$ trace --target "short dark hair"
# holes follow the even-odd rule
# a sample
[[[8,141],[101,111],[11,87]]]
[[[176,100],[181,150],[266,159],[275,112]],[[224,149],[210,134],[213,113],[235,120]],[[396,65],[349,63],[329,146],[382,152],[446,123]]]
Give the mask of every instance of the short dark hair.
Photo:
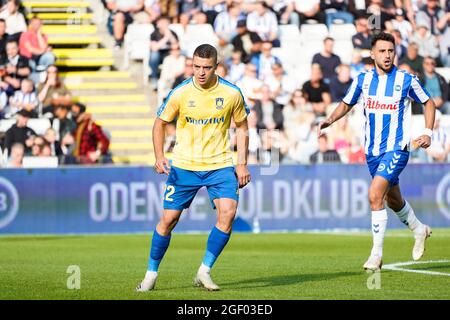
[[[196,48],[193,54],[193,56],[197,56],[201,58],[205,58],[210,59],[208,58],[213,58],[214,62],[217,63],[217,52],[216,48],[211,45],[207,44],[202,44]]]
[[[371,45],[372,49],[375,46],[378,41],[386,41],[391,42],[395,47],[395,40],[393,36],[393,35],[390,34],[385,32],[381,32],[377,34],[372,38]]]

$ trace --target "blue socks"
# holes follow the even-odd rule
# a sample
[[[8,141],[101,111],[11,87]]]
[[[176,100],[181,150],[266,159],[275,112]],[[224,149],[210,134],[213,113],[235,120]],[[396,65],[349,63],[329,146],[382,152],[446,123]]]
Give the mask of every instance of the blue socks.
[[[216,227],[214,227],[211,232],[208,238],[206,251],[205,255],[203,259],[203,264],[208,267],[211,268],[220,254],[230,238],[230,234],[224,232],[220,230]]]
[[[171,237],[171,233],[167,236],[163,236],[159,234],[155,229],[152,240],[150,255],[148,263],[148,271],[157,272],[161,261],[169,245]]]

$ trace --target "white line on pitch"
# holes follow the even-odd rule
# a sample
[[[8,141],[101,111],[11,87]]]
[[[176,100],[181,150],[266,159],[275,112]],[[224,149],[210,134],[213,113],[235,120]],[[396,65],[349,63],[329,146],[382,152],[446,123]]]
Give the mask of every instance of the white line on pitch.
[[[430,260],[428,261],[417,261],[401,262],[385,265],[383,265],[382,269],[397,271],[416,273],[426,274],[431,275],[446,276],[450,276],[450,273],[437,272],[433,271],[420,270],[401,268],[401,267],[420,264],[444,263],[449,263],[450,261],[450,260]]]

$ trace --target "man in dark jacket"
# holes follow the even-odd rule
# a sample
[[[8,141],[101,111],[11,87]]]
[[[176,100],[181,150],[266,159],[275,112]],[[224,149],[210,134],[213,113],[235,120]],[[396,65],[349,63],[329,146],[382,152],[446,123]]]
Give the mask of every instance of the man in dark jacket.
[[[21,143],[25,148],[25,152],[26,154],[31,152],[31,146],[33,145],[34,139],[37,135],[33,129],[27,127],[28,120],[32,116],[32,112],[27,111],[23,109],[17,113],[17,118],[16,123],[11,128],[7,130],[5,138],[5,149],[7,149],[9,154],[12,147],[15,143]]]

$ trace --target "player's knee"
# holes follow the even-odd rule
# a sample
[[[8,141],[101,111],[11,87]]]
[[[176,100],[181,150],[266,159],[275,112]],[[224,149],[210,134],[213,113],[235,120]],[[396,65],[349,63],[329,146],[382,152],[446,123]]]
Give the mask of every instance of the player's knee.
[[[162,217],[161,217],[159,225],[162,232],[166,233],[170,233],[172,230],[176,225],[179,219],[179,217],[168,216],[164,216]]]
[[[377,210],[382,208],[383,206],[383,201],[382,194],[376,190],[372,189],[370,189],[369,192],[369,200],[372,210]]]

